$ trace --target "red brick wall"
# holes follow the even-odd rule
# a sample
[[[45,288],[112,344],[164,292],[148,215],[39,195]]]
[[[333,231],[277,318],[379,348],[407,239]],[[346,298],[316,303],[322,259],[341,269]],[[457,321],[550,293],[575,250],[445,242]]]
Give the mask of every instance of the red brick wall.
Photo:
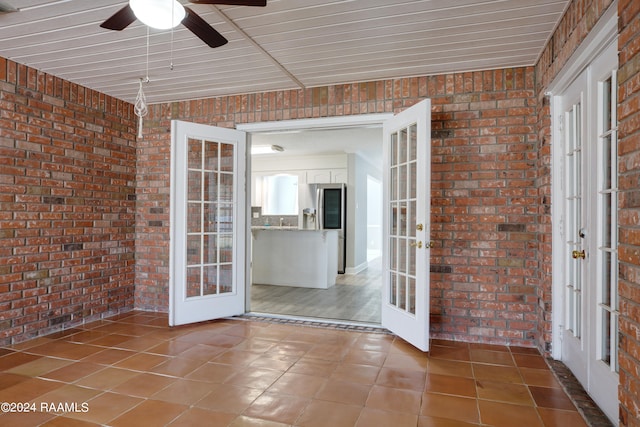
[[[133,110],[131,105],[44,73],[0,58],[0,345],[21,341],[77,324],[86,319],[133,308],[134,264],[135,154]]]
[[[619,129],[619,183],[620,195],[619,208],[620,312],[620,389],[619,393],[621,425],[636,427],[640,426],[640,3],[636,0],[619,0],[619,64],[618,83],[619,105],[618,109]]]
[[[428,96],[433,102],[432,228],[435,247],[432,251],[432,331],[435,336],[451,339],[533,346],[536,342],[537,272],[537,192],[535,188],[536,170],[536,98],[533,68],[511,69],[392,80],[227,97],[152,106],[145,122],[145,136],[138,146],[138,196],[136,306],[143,309],[166,310],[168,306],[169,214],[169,177],[170,119],[178,119],[227,127],[248,122],[400,111]]]

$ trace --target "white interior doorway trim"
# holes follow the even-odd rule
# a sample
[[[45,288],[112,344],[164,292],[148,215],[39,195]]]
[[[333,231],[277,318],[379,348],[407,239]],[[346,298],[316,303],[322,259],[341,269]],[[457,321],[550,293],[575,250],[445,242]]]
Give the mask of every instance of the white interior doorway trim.
[[[251,123],[237,125],[237,129],[248,133],[271,132],[279,132],[293,130],[301,130],[324,129],[353,127],[372,126],[382,126],[382,123],[394,115],[389,113],[379,113],[377,114],[369,114],[318,118],[298,119]]]
[[[252,134],[263,133],[293,131],[315,130],[324,129],[342,129],[362,127],[378,127],[382,128],[384,122],[394,116],[392,113],[377,113],[371,114],[315,118],[298,119],[238,124],[236,129],[247,133],[247,152],[250,152],[251,146],[251,138]],[[246,185],[246,203],[245,222],[247,229],[245,247],[246,273],[245,312],[251,312],[251,235],[250,229],[251,219],[251,185]],[[250,173],[251,169],[251,156],[247,156],[246,173]]]

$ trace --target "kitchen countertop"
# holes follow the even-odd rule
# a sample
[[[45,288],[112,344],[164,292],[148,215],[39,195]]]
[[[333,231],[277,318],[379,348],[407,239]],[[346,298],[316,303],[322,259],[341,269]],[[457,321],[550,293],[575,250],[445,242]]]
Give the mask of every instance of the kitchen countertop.
[[[251,229],[254,230],[274,230],[295,231],[325,231],[327,230],[308,229],[300,228],[296,226],[268,226],[264,225],[266,226],[252,226]]]
[[[338,268],[338,230],[324,230],[270,227],[261,227],[252,231],[252,283],[274,285],[328,289],[335,284]]]

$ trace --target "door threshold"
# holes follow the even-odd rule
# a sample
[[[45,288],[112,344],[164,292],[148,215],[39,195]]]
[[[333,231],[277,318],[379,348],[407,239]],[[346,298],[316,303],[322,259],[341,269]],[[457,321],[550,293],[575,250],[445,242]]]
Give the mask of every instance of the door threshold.
[[[230,319],[238,319],[259,321],[283,324],[307,326],[334,329],[352,331],[387,334],[393,334],[388,330],[380,325],[381,324],[338,320],[336,319],[313,318],[298,316],[284,315],[267,313],[249,312],[242,315],[233,317]]]

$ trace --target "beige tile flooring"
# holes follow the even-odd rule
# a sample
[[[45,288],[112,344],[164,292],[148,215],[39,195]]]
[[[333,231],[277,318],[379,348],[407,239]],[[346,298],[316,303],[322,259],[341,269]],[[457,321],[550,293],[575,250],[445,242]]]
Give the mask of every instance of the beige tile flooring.
[[[221,320],[174,328],[167,327],[167,314],[131,312],[0,350],[0,402],[15,403],[10,409],[23,411],[0,414],[0,425],[5,426],[227,426],[296,426],[307,427],[376,426],[459,427],[488,426],[521,427],[550,426],[574,427],[586,425],[538,352],[532,349],[433,340],[430,353],[423,354],[393,335],[377,334],[242,320]]]

